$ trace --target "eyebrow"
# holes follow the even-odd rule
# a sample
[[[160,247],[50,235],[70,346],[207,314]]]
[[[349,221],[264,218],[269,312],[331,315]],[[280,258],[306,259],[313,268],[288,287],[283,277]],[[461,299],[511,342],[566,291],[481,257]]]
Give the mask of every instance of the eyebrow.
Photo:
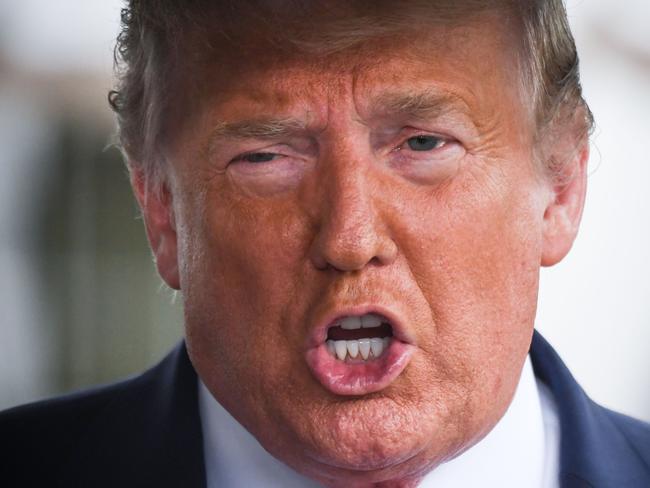
[[[430,119],[439,117],[452,112],[457,112],[469,117],[471,119],[469,107],[465,101],[459,96],[452,93],[441,93],[435,90],[426,90],[421,92],[407,93],[400,92],[396,93],[389,92],[380,95],[375,99],[373,104],[376,108],[376,112],[384,116],[406,115],[418,119]]]
[[[211,132],[210,140],[214,141],[220,139],[232,138],[239,139],[253,138],[258,139],[273,139],[295,134],[306,129],[306,124],[298,119],[292,118],[261,118],[257,119],[244,120],[233,122],[220,122]]]
[[[286,118],[260,118],[230,122],[224,121],[217,124],[211,131],[207,141],[207,154],[212,155],[220,143],[226,140],[241,139],[274,140],[296,135],[297,133],[305,131],[306,127],[305,123],[295,118],[288,117]]]
[[[439,117],[451,112],[457,112],[469,116],[469,108],[464,100],[457,95],[431,90],[412,93],[396,92],[383,93],[373,100],[374,112],[380,116],[388,117],[403,116],[420,119],[430,119]],[[230,122],[224,121],[217,124],[212,130],[208,139],[208,154],[211,154],[219,143],[228,139],[244,139],[273,140],[293,136],[299,133],[304,133],[307,129],[307,122],[292,117],[278,118],[262,118]]]

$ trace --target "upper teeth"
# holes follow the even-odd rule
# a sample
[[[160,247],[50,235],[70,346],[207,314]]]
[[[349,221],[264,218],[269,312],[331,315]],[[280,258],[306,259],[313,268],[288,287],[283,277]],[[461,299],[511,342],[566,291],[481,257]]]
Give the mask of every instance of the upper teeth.
[[[361,316],[351,316],[343,318],[339,322],[340,327],[347,330],[378,327],[382,324],[384,320],[380,316],[373,314],[366,314]]]

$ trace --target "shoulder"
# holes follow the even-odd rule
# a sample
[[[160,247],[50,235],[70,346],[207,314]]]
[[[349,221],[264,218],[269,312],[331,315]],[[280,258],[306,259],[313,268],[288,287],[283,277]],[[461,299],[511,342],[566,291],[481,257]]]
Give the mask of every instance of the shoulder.
[[[70,433],[87,428],[92,419],[102,415],[113,404],[130,398],[137,397],[148,389],[147,385],[151,371],[140,376],[117,383],[101,387],[97,387],[58,397],[15,407],[0,413],[0,437],[3,447],[9,439],[19,442],[25,442],[33,436],[41,441],[63,442]]]
[[[649,474],[650,472],[650,424],[645,422],[602,407],[598,407],[602,409],[604,414],[620,433],[630,447],[639,457],[645,461]]]
[[[34,480],[42,473],[55,473],[63,467],[73,462],[88,437],[95,434],[105,421],[124,414],[123,408],[116,406],[128,397],[136,396],[146,382],[146,378],[141,377],[112,385],[21,406],[0,413],[0,456],[3,460],[3,467],[0,471],[0,479]],[[103,441],[108,441],[107,448],[111,448],[114,438],[107,429],[100,428],[105,433]]]
[[[561,486],[616,486],[631,488],[650,486],[650,426],[646,423],[610,410],[594,402],[577,383],[552,347],[537,333],[535,333],[530,353],[536,375],[550,390],[555,400],[560,424],[560,477],[566,482]]]
[[[200,425],[196,405],[196,378],[182,344],[155,367],[139,376],[115,384],[10,409],[0,414],[0,484],[13,479],[16,486],[126,486],[121,480],[143,479],[145,466],[161,463],[178,468],[168,447],[182,442],[198,449],[196,441],[200,439]],[[150,483],[129,483],[128,486],[146,486]]]

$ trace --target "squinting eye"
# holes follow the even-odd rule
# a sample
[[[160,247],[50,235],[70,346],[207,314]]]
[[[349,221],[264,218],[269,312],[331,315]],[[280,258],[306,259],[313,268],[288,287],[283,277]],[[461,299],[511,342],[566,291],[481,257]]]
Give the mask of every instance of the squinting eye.
[[[417,151],[428,151],[439,148],[445,144],[444,140],[438,137],[427,135],[417,135],[419,136],[412,137],[407,140],[408,147],[412,150]]]
[[[278,155],[274,153],[265,153],[261,152],[259,153],[251,153],[240,156],[236,160],[252,163],[262,163],[269,162],[276,158]]]

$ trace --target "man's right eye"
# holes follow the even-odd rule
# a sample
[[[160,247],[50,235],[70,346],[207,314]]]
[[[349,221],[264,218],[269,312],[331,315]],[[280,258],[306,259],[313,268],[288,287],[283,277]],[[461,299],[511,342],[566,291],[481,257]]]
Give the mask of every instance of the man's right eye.
[[[233,158],[233,162],[261,163],[269,162],[275,159],[280,156],[279,154],[266,152],[259,152],[257,153],[250,153],[239,156],[234,159]]]

